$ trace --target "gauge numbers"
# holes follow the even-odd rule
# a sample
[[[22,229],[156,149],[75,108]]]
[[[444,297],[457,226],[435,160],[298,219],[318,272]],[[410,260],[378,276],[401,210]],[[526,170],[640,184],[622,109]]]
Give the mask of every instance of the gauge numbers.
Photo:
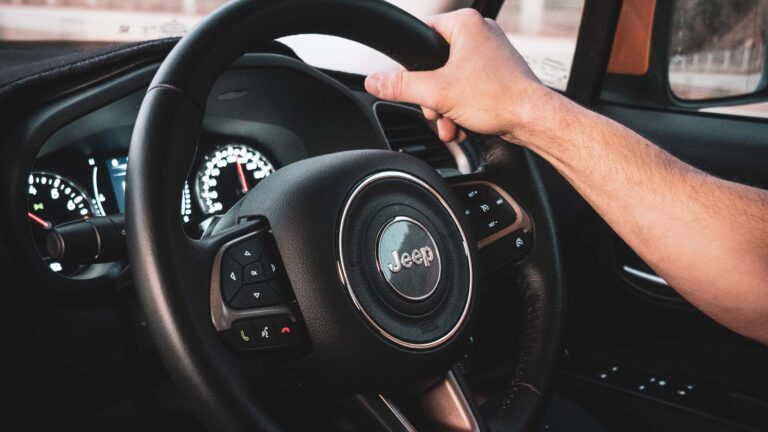
[[[218,147],[205,156],[198,171],[195,185],[198,200],[203,212],[207,214],[225,211],[232,206],[261,180],[275,171],[274,166],[264,155],[250,146],[238,144],[231,144]]]
[[[45,239],[48,233],[55,226],[62,223],[101,215],[96,202],[89,197],[87,193],[70,181],[58,175],[42,172],[33,172],[28,178],[28,214],[34,237],[41,255],[46,255]],[[76,265],[64,265],[45,259],[52,271],[72,275],[80,268]]]
[[[181,206],[181,214],[183,222],[186,223],[190,221],[192,213],[192,201],[191,194],[188,182],[185,182],[185,184],[182,195]]]

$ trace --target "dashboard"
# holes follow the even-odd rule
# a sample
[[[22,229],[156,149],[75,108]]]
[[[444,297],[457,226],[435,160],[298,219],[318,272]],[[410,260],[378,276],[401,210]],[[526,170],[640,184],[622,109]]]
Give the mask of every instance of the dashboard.
[[[179,189],[177,202],[169,203],[169,211],[176,212],[188,235],[199,238],[213,219],[224,214],[260,181],[282,167],[306,158],[339,151],[372,148],[421,153],[438,170],[456,170],[457,161],[467,161],[459,148],[446,149],[419,111],[404,105],[379,103],[362,89],[361,83],[344,81],[348,75],[330,76],[284,55],[254,54],[245,56],[224,73],[211,91],[194,159],[189,165],[185,184]],[[19,173],[28,179],[24,185],[26,218],[35,248],[27,254],[30,261],[42,259],[43,267],[37,267],[38,272],[57,276],[50,281],[61,290],[105,288],[124,278],[127,262],[61,262],[49,258],[48,250],[52,229],[93,218],[120,216],[125,212],[125,179],[130,160],[129,151],[133,127],[148,84],[158,66],[150,65],[95,87],[90,91],[62,101],[43,111],[24,138],[25,150],[34,150],[28,171]]]
[[[87,148],[76,142],[61,151],[39,158],[29,176],[28,197],[28,216],[34,238],[41,255],[51,271],[70,276],[77,274],[84,266],[75,264],[55,262],[45,255],[47,236],[54,227],[67,223],[95,217],[122,214],[125,210],[125,180],[128,163],[128,152],[107,153],[94,155],[88,154]],[[195,224],[210,215],[223,214],[262,179],[270,175],[280,166],[263,145],[234,138],[219,136],[206,136],[201,144],[202,154],[195,160],[185,185],[179,196],[179,216],[183,224]]]

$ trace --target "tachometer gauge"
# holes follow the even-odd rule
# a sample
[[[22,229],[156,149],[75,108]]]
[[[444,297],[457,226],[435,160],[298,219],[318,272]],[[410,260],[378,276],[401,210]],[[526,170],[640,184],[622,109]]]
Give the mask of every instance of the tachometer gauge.
[[[101,215],[96,202],[90,198],[88,194],[70,181],[55,174],[40,172],[33,172],[29,177],[28,184],[28,216],[38,249],[51,269],[55,272],[71,275],[77,272],[81,266],[56,263],[45,258],[46,252],[45,242],[48,232],[57,225],[62,223]]]
[[[216,148],[204,157],[197,175],[195,189],[200,204],[204,213],[214,213],[228,210],[233,205],[262,179],[274,172],[274,165],[261,153],[248,145],[236,145],[232,144]]]
[[[181,211],[182,220],[185,224],[190,221],[192,213],[192,202],[190,189],[189,185],[186,181],[185,184],[182,195],[181,206]]]

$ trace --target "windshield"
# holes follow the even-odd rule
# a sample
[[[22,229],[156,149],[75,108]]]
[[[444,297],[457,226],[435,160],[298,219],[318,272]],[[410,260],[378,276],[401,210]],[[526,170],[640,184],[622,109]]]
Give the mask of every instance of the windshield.
[[[0,0],[0,41],[34,41],[102,43],[122,43],[186,35],[197,23],[228,0]],[[542,81],[555,88],[564,89],[567,83],[584,0],[506,0],[498,16],[499,23]],[[359,44],[338,38],[316,35],[300,35],[281,39],[309,64],[324,68],[362,74],[396,68],[397,64],[379,53]],[[420,18],[471,6],[474,0],[387,0]]]
[[[183,36],[201,20],[228,0],[0,0],[0,38],[4,40],[29,40],[107,42],[127,42],[179,36]],[[420,18],[426,16],[470,6],[473,0],[387,0]]]

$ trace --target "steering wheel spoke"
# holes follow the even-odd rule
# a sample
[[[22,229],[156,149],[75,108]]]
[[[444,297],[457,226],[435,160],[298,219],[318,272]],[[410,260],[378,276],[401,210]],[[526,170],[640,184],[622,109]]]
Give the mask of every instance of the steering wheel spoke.
[[[431,387],[410,397],[393,398],[383,395],[372,397],[355,396],[349,406],[354,418],[364,426],[365,430],[415,431],[479,432],[484,430],[479,415],[479,411],[469,391],[457,371],[452,369],[446,373],[444,377]]]
[[[473,398],[457,371],[450,370],[444,379],[424,393],[420,399],[424,415],[430,425],[434,425],[435,430],[462,432],[478,432],[482,430],[482,423],[478,414],[478,410]]]
[[[534,238],[534,229],[532,220],[528,213],[512,194],[494,181],[487,174],[466,177],[450,185],[462,204],[460,210],[469,221],[477,239],[477,246],[480,251],[483,273],[488,274],[509,263],[523,259],[532,246]]]
[[[212,324],[229,346],[237,352],[283,350],[300,345],[304,338],[303,326],[300,313],[275,241],[265,219],[257,218],[251,221],[234,225],[214,234],[199,241],[207,256],[211,257],[210,299],[210,313]]]

